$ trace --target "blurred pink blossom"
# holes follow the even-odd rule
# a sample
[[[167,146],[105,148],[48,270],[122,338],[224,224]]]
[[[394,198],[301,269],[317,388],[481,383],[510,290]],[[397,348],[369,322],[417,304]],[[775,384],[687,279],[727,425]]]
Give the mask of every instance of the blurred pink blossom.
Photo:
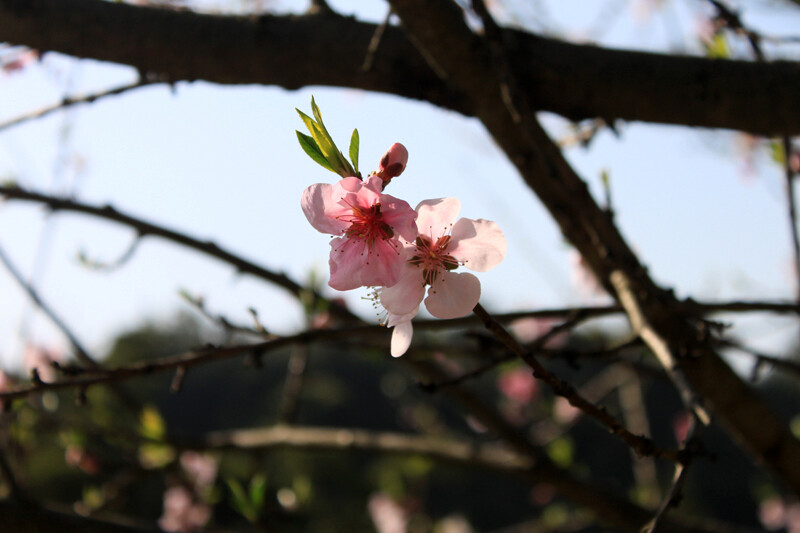
[[[581,254],[574,249],[570,255],[571,271],[571,277],[573,285],[580,290],[583,295],[587,297],[594,297],[605,294],[605,291],[588,265]]]
[[[167,531],[184,533],[202,530],[211,517],[211,508],[206,503],[195,501],[193,494],[186,488],[182,486],[175,486],[166,490],[164,494],[164,511],[158,522],[160,527]]]
[[[8,58],[4,57],[0,59],[0,69],[7,74],[12,74],[22,71],[27,66],[39,60],[39,53],[37,50],[29,49],[22,49],[14,54],[8,54],[12,57]]]
[[[218,468],[218,464],[216,459],[210,455],[200,453],[193,451],[184,451],[180,456],[180,464],[188,478],[197,489],[204,489],[213,485],[216,479]]]
[[[559,396],[555,398],[553,406],[553,416],[556,421],[562,424],[570,424],[576,421],[581,414],[581,411],[577,408],[571,405],[566,398]]]
[[[531,370],[527,367],[518,367],[500,374],[497,384],[499,390],[507,399],[513,403],[525,405],[531,402],[537,395],[539,391],[538,383]]]
[[[87,474],[92,475],[97,474],[100,470],[100,464],[96,456],[86,451],[84,447],[76,445],[69,445],[65,450],[65,461],[67,465],[78,468]]]
[[[0,392],[2,392],[10,390],[12,385],[12,381],[10,377],[4,371],[0,369]]]
[[[29,343],[25,348],[23,359],[23,366],[29,374],[35,368],[41,380],[45,382],[51,382],[57,380],[57,373],[52,363],[63,361],[63,353],[53,350],[49,350]]]
[[[679,412],[673,419],[673,430],[676,442],[680,445],[686,442],[692,422],[692,414],[685,412]]]
[[[368,511],[377,532],[378,533],[406,533],[407,530],[406,525],[408,521],[407,512],[390,497],[383,493],[375,493],[370,498],[368,504]]]

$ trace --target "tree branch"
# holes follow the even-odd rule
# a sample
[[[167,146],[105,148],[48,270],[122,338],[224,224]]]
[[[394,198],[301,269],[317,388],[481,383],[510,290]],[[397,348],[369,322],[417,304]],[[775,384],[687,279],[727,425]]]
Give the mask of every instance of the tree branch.
[[[70,199],[53,197],[29,191],[16,187],[0,186],[0,196],[45,204],[53,211],[69,211],[87,214],[126,225],[136,230],[139,237],[156,236],[201,252],[230,264],[240,272],[252,275],[279,286],[298,298],[310,289],[305,288],[284,274],[271,271],[222,248],[210,241],[203,241],[123,213],[108,205],[101,207],[90,206]],[[356,317],[345,306],[329,301],[331,312],[340,317],[352,320]],[[322,295],[315,294],[316,299],[327,301]]]
[[[675,375],[683,375],[696,394],[706,400],[732,434],[796,494],[800,494],[800,444],[783,421],[768,406],[713,350],[709,333],[696,327],[692,317],[681,311],[680,304],[672,293],[656,285],[613,223],[612,214],[600,208],[590,194],[586,185],[568,164],[558,147],[549,139],[537,120],[525,95],[514,86],[504,93],[500,75],[492,75],[496,68],[488,45],[468,28],[458,7],[448,0],[389,0],[408,31],[448,74],[451,82],[470,95],[478,116],[528,184],[548,209],[566,237],[581,253],[605,288],[621,300],[635,328],[637,311],[646,319],[651,335],[642,338],[654,352],[663,356],[660,362]],[[621,284],[611,282],[613,276],[624,280],[630,299],[623,300],[617,292]]]
[[[95,0],[0,0],[0,39],[41,49],[129,65],[145,72],[163,73],[169,82],[202,80],[224,84],[261,84],[293,89],[313,85],[353,88],[386,93],[424,101],[469,115],[476,112],[465,96],[448,81],[441,81],[398,27],[387,26],[369,71],[364,71],[361,65],[378,26],[330,13],[296,16],[232,17],[166,10]],[[520,86],[539,110],[552,111],[574,120],[599,117],[611,122],[616,119],[717,128],[729,128],[764,134],[800,134],[800,106],[793,87],[800,86],[800,66],[786,62],[758,63],[611,50],[593,46],[569,44],[519,31],[506,31],[509,62]]]

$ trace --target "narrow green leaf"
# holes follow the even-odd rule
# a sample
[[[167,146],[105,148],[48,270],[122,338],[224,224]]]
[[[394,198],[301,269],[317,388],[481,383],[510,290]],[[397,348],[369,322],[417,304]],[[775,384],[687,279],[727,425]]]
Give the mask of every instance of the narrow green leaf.
[[[331,166],[320,150],[313,138],[298,131],[296,131],[299,142],[302,148],[309,157],[323,167],[332,172],[336,172]]]
[[[254,509],[259,510],[263,504],[267,486],[267,480],[265,476],[257,474],[251,479],[250,486],[250,501]]]
[[[312,113],[317,122],[324,128],[324,125],[320,110],[315,102],[313,95],[312,94],[311,103]]]
[[[355,172],[358,173],[359,145],[360,144],[359,135],[357,129],[354,129],[352,134],[350,143],[349,152],[350,159],[354,167]]]
[[[233,498],[232,502],[232,506],[249,521],[252,523],[256,520],[257,516],[245,491],[238,480],[234,479],[225,479]]]

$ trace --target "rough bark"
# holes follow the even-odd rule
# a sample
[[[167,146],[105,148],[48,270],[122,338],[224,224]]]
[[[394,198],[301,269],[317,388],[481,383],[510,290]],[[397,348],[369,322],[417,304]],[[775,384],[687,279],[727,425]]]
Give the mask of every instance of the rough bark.
[[[0,40],[82,57],[130,65],[170,81],[201,80],[223,84],[261,84],[293,89],[311,85],[346,87],[388,93],[424,101],[469,115],[475,112],[463,94],[450,83],[440,80],[398,27],[387,27],[369,73],[361,69],[375,26],[327,12],[312,15],[243,17],[202,15],[187,11],[171,11],[96,0],[0,0]],[[788,62],[756,63],[651,54],[574,45],[517,31],[509,33],[510,59],[520,86],[540,110],[550,111],[575,119],[594,117],[718,128],[728,128],[766,134],[800,134],[800,104],[794,87],[800,86],[800,66]]]

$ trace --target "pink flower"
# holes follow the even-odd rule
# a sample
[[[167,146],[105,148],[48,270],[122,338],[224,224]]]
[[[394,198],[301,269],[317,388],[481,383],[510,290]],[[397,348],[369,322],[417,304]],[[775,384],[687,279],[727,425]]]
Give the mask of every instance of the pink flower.
[[[339,236],[332,240],[329,263],[331,271],[329,285],[336,290],[349,290],[364,286],[391,286],[398,282],[403,269],[402,248],[398,236],[411,241],[416,235],[416,214],[406,202],[381,193],[383,182],[379,176],[371,176],[363,181],[353,177],[345,178],[333,185],[325,184],[314,184],[304,191],[301,201],[302,208],[311,225],[319,231]]]
[[[396,357],[403,354],[409,345],[413,330],[410,321],[416,314],[420,304],[424,299],[427,310],[435,317],[445,319],[461,317],[470,313],[480,299],[480,282],[473,274],[451,272],[461,265],[478,272],[488,271],[500,263],[505,256],[507,247],[505,237],[495,222],[479,219],[475,220],[463,218],[456,221],[460,208],[460,203],[455,197],[422,201],[417,207],[417,227],[421,229],[413,242],[405,240],[405,267],[401,277],[394,286],[387,286],[380,290],[380,301],[389,314],[388,326],[394,325],[392,345],[392,355]]]

